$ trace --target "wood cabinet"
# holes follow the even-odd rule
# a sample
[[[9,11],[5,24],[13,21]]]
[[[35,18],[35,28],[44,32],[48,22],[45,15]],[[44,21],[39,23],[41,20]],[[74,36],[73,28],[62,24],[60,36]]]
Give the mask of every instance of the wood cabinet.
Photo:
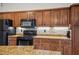
[[[68,26],[69,24],[69,8],[62,8],[60,9],[55,9],[51,10],[51,26]]]
[[[9,37],[8,40],[8,46],[16,46],[17,41],[16,43],[16,37]]]
[[[72,54],[75,55],[79,55],[79,26],[73,26],[72,29]]]
[[[62,53],[62,54],[67,55],[71,55],[72,53],[70,52],[72,52],[71,48],[72,48],[71,44],[71,40],[62,40],[62,44],[61,47],[63,48]]]
[[[58,9],[46,10],[30,11],[18,12],[10,12],[2,13],[2,15],[0,17],[2,17],[4,19],[12,19],[13,21],[13,26],[15,27],[19,27],[20,25],[21,19],[36,19],[36,24],[37,28],[39,26],[68,26],[69,24],[69,8],[62,8]]]
[[[0,19],[2,19],[2,13],[0,13]]]
[[[33,11],[29,11],[28,14],[28,19],[34,19],[34,12]]]
[[[79,55],[79,5],[72,5],[71,8],[70,12],[71,10],[71,26],[72,24],[71,28],[72,32],[72,37],[71,35],[72,39],[72,54],[75,55]]]
[[[50,26],[51,25],[50,20],[51,20],[50,15],[50,10],[44,10],[43,13],[43,26]]]
[[[38,27],[43,25],[43,21],[42,23],[43,20],[43,18],[42,14],[43,16],[42,11],[35,11],[34,14],[34,16],[36,20],[36,26]]]
[[[21,20],[23,19],[27,19],[28,17],[28,13],[26,12],[16,12],[14,13],[15,19],[14,18],[15,26],[16,27],[20,27]]]
[[[50,49],[53,51],[61,51],[62,47],[61,49],[61,40],[59,39],[53,39],[51,40],[50,38],[50,42],[51,44]]]
[[[20,25],[21,19],[34,19],[34,13],[32,12],[10,12],[8,13],[2,13],[2,19],[9,19],[13,20],[13,26],[15,27],[19,27]]]
[[[58,39],[49,39],[45,38],[47,39],[43,38],[36,38],[38,39],[34,39],[33,43],[34,41],[34,49],[49,50],[54,51],[60,51],[62,55],[63,54],[66,55],[70,55],[71,53],[71,40],[66,40],[62,39],[64,40]]]
[[[32,12],[15,12],[17,13],[13,13],[15,14],[15,18],[14,23],[15,21],[15,27],[19,27],[21,23],[22,18],[23,19],[27,20],[30,19],[34,19],[34,13]]]
[[[79,6],[72,6],[71,9],[71,23],[72,25],[76,25],[79,26]]]

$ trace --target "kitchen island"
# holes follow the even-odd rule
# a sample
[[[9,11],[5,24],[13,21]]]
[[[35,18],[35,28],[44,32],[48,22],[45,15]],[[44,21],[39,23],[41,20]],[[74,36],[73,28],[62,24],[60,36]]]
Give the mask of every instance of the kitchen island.
[[[67,36],[49,36],[37,35],[38,36],[33,36],[33,49],[37,50],[41,50],[42,52],[42,50],[47,51],[56,51],[62,53],[60,54],[65,54],[66,55],[71,54],[71,39],[66,37]],[[9,42],[9,46],[14,46],[19,47],[21,46],[17,46],[16,43],[17,37],[23,37],[23,35],[10,35],[12,36],[8,36],[9,40],[8,44]],[[26,47],[27,47],[27,46],[26,45]]]

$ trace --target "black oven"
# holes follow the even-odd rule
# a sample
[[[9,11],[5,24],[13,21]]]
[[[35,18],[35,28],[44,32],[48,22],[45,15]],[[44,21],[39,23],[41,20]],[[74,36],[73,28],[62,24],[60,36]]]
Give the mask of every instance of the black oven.
[[[36,30],[32,29],[27,29],[29,30],[25,30],[23,33],[23,36],[25,37],[18,37],[17,40],[17,45],[20,46],[29,46],[33,45],[33,35],[34,37],[37,33],[37,30],[35,29]]]
[[[33,44],[33,37],[29,36],[24,36],[26,37],[17,37],[17,45],[20,46],[32,46]]]
[[[21,22],[21,27],[26,28],[35,28],[36,24],[36,20],[34,19],[22,19]]]

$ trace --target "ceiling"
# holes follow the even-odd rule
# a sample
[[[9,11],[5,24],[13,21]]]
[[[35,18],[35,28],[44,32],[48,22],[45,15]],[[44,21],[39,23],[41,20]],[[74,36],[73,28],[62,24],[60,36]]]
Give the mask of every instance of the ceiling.
[[[0,3],[0,12],[9,12],[16,11],[20,11],[33,10],[46,9],[61,8],[62,7],[68,7],[73,3]]]

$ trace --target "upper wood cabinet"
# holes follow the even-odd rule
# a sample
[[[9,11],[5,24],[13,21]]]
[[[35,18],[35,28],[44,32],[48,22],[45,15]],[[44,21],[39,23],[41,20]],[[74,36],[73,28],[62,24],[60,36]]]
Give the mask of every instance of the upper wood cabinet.
[[[2,16],[3,19],[12,19],[13,21],[14,17],[14,13],[3,13]]]
[[[34,19],[34,12],[33,11],[29,11],[28,14],[28,19]]]
[[[34,13],[32,12],[18,12],[14,13],[15,15],[15,25],[16,27],[20,26],[21,20],[23,19],[27,20],[32,19],[34,19]]]
[[[47,11],[43,11],[43,26],[50,26],[51,25],[50,22],[50,10],[45,10]]]
[[[60,9],[55,9],[49,10],[45,10],[31,11],[17,12],[16,12],[2,13],[2,16],[0,16],[1,17],[4,19],[12,19],[13,21],[13,26],[15,27],[19,27],[22,19],[26,19],[24,20],[28,19],[26,20],[35,19],[36,20],[36,24],[37,28],[39,26],[46,26],[44,27],[49,26],[53,26],[51,27],[56,26],[68,26],[69,24],[69,8],[62,8]]]
[[[0,13],[0,19],[2,19],[2,13]]]
[[[43,25],[42,20],[43,20],[42,11],[35,11],[34,14],[34,16],[36,20],[36,26],[42,26]]]
[[[51,10],[51,26],[68,26],[69,24],[69,8],[63,8],[61,9],[55,9]]]
[[[19,27],[22,19],[27,19],[28,17],[28,13],[26,12],[16,12],[14,13],[15,17],[15,21],[14,19],[15,25],[15,27]]]
[[[72,6],[71,9],[71,23],[72,25],[76,25],[79,26],[79,6]]]

